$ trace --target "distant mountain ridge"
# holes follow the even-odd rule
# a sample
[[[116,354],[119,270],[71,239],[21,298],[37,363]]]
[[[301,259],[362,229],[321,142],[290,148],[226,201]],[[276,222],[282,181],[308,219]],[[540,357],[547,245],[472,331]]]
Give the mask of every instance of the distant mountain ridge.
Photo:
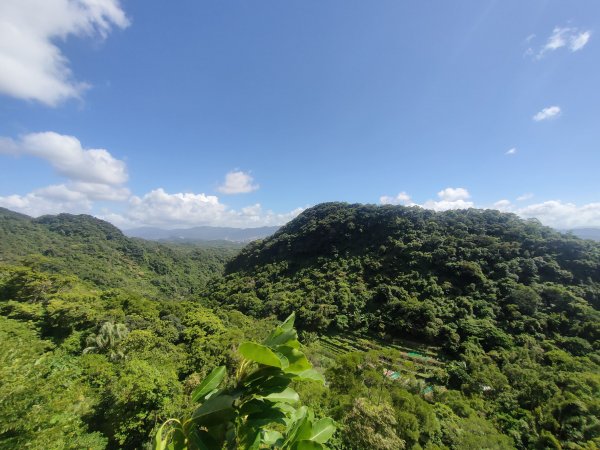
[[[217,241],[248,242],[265,238],[275,233],[281,227],[275,226],[270,226],[251,228],[218,227],[206,226],[198,226],[185,229],[163,229],[155,227],[143,227],[126,230],[123,230],[124,234],[130,237],[136,237],[151,240],[178,241]]]
[[[600,228],[578,228],[569,230],[569,232],[578,237],[584,239],[589,239],[597,241],[600,241]]]

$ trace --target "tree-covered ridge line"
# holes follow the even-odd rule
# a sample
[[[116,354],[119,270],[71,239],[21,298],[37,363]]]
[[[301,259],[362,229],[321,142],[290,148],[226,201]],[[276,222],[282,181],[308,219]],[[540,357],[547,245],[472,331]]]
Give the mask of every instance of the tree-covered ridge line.
[[[231,304],[256,315],[274,313],[281,316],[295,310],[303,327],[322,330],[328,327],[343,330],[349,327],[401,335],[415,333],[419,339],[444,340],[449,346],[459,325],[467,317],[501,323],[508,332],[518,331],[508,324],[518,315],[533,315],[541,310],[561,309],[566,303],[580,299],[593,317],[600,306],[600,244],[559,233],[532,220],[525,221],[512,214],[489,210],[450,211],[439,213],[415,207],[355,205],[328,203],[309,209],[268,239],[252,243],[227,264],[225,277],[213,281],[206,293],[217,302]],[[406,323],[393,321],[406,316]]]
[[[185,298],[199,291],[208,279],[222,272],[225,262],[238,251],[235,247],[227,246],[209,247],[174,245],[168,245],[127,237],[117,228],[109,223],[87,215],[60,214],[55,216],[43,216],[36,219],[0,208],[0,261],[12,263],[35,265],[43,270],[73,274],[97,287],[105,288],[116,287],[127,288],[155,298]]]

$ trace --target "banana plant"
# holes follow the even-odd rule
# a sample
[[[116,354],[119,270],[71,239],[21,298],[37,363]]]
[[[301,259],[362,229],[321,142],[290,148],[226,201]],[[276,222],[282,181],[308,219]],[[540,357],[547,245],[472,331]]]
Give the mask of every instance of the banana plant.
[[[158,429],[153,440],[153,450],[190,450],[253,449],[315,450],[326,449],[326,444],[336,430],[334,421],[330,418],[316,419],[309,408],[300,405],[298,393],[289,385],[296,380],[313,380],[324,381],[321,375],[316,371],[301,350],[294,324],[294,313],[273,330],[263,343],[245,342],[238,349],[242,359],[234,377],[233,385],[227,388],[221,387],[227,371],[224,366],[216,368],[196,387],[191,396],[197,407],[191,417],[183,419],[168,419]]]

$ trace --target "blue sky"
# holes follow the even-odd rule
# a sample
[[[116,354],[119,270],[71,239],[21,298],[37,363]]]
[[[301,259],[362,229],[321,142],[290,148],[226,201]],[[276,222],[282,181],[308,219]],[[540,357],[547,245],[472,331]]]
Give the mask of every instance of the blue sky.
[[[142,225],[169,227],[201,225],[255,226],[284,223],[304,208],[325,201],[413,204],[438,210],[476,206],[512,211],[560,228],[600,226],[600,38],[600,4],[596,1],[471,1],[451,2],[347,1],[230,1],[4,0],[0,10],[0,205],[32,215],[61,212],[92,213],[125,228]]]

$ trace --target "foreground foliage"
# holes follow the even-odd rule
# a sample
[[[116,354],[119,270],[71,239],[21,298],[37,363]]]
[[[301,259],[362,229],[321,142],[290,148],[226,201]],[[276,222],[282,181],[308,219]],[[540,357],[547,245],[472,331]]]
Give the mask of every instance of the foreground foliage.
[[[154,439],[154,450],[170,448],[175,450],[237,448],[249,449],[278,448],[289,450],[310,450],[325,449],[325,444],[336,430],[331,418],[315,420],[313,411],[304,406],[298,406],[299,395],[290,385],[295,381],[310,380],[322,381],[321,375],[313,369],[300,347],[293,324],[294,314],[277,326],[261,344],[246,342],[240,345],[239,352],[242,358],[230,387],[220,388],[226,373],[225,365],[215,369],[193,390],[192,399],[199,405],[190,417],[181,420],[169,419],[159,429]]]

